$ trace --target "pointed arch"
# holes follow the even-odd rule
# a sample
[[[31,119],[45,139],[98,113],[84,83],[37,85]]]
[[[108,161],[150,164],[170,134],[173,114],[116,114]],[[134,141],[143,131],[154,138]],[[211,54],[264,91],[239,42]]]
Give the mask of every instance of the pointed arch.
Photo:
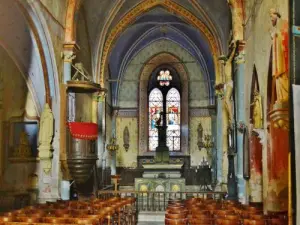
[[[220,73],[221,69],[221,65],[218,61],[218,57],[221,55],[221,51],[220,42],[218,38],[214,36],[205,24],[194,15],[186,9],[178,4],[172,1],[168,0],[147,0],[143,1],[128,12],[111,31],[107,38],[103,48],[101,60],[98,64],[98,71],[96,79],[96,82],[99,82],[104,87],[104,79],[105,71],[107,68],[107,63],[109,56],[109,54],[113,46],[117,39],[126,28],[135,21],[136,18],[141,15],[146,11],[150,10],[155,7],[160,6],[164,8],[169,11],[174,12],[191,24],[201,31],[204,35],[207,40],[209,45],[212,52],[213,59],[214,63],[216,78],[216,82],[217,84],[222,81],[222,77]]]
[[[147,118],[148,120],[147,89],[148,85],[149,77],[153,70],[159,66],[165,63],[169,63],[174,62],[174,68],[180,76],[181,88],[182,92],[181,93],[181,141],[180,139],[181,151],[177,153],[183,155],[188,154],[188,139],[189,131],[188,127],[189,123],[188,104],[188,88],[189,90],[188,74],[185,66],[180,59],[170,53],[166,52],[163,52],[155,55],[146,62],[140,73],[139,84],[139,147],[139,155],[143,155],[147,153],[148,149],[148,125]]]
[[[251,89],[250,102],[253,103],[254,101],[255,92],[259,92],[260,91],[259,86],[258,76],[255,64],[253,67],[252,81],[251,85]],[[253,122],[251,121],[253,118],[253,113],[254,105],[250,105],[250,122]]]

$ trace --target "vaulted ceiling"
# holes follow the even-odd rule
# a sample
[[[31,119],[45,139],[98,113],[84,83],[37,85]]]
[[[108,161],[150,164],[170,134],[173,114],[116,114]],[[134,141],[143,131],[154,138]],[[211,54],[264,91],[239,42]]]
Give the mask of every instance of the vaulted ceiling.
[[[168,10],[160,4],[151,9],[146,10],[124,29],[115,42],[112,49],[110,50],[108,63],[110,71],[110,75],[109,79],[122,80],[122,76],[128,64],[132,59],[140,51],[152,43],[159,40],[163,39],[171,41],[179,45],[191,54],[194,58],[196,63],[200,65],[202,73],[207,83],[211,93],[213,93],[213,87],[215,79],[215,71],[212,51],[211,50],[207,39],[203,33],[193,25],[188,23],[182,15]],[[146,1],[138,0],[118,0],[114,1],[108,0],[85,0],[83,6],[88,26],[88,30],[90,43],[95,67],[99,53],[111,31],[118,25],[133,8]],[[212,0],[208,1],[196,0],[172,0],[199,19],[208,29],[218,41],[219,47],[222,53],[226,52],[226,47],[228,42],[231,24],[231,14],[226,0]],[[118,97],[119,82],[112,82],[111,85],[113,99]]]

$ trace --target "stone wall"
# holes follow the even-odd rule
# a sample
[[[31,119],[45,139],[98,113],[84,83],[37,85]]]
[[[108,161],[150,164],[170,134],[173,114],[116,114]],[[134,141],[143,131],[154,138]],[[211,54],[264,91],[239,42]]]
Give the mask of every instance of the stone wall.
[[[0,82],[2,87],[0,93],[2,99],[0,105],[0,157],[1,161],[0,174],[0,191],[9,191],[13,194],[15,192],[25,192],[31,186],[30,179],[32,174],[35,174],[39,165],[35,159],[37,152],[37,132],[38,112],[30,90],[28,88],[24,76],[5,50],[0,45]],[[20,158],[21,154],[16,152],[21,146],[21,142],[20,135],[22,131],[26,132],[26,137],[23,141],[23,144],[30,147],[31,159],[28,157]],[[23,123],[33,121],[32,126],[27,126]],[[13,160],[12,158],[18,158],[17,160]]]
[[[119,145],[119,149],[117,153],[117,167],[136,168],[137,166],[138,144],[138,122],[137,118],[132,118],[118,117],[117,120],[116,124],[116,128],[117,144]],[[124,135],[123,137],[125,127],[128,127],[129,133],[129,146],[128,151],[126,151],[123,145],[124,145]]]
[[[123,76],[124,81],[120,84],[118,99],[118,106],[121,108],[138,108],[139,79],[141,71],[145,63],[152,57],[160,53],[165,52],[173,54],[184,62],[194,62],[185,64],[186,69],[188,73],[189,81],[189,106],[192,107],[208,106],[208,90],[202,74],[200,66],[196,62],[192,55],[179,45],[173,41],[165,40],[160,40],[152,43],[139,52],[132,60],[127,67]]]

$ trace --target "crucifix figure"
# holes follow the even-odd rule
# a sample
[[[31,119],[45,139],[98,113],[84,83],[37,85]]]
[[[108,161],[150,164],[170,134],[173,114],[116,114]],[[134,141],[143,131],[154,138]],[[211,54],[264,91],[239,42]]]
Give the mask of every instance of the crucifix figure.
[[[167,120],[163,119],[163,112],[160,112],[160,117],[157,119],[155,127],[158,129],[158,146],[156,149],[156,154],[155,161],[161,163],[169,163],[169,149],[166,144],[166,133],[167,127],[165,121]]]

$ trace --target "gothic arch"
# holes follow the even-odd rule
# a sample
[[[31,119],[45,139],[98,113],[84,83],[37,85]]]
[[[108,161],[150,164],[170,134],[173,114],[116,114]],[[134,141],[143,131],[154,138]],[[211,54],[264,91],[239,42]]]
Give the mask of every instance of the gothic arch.
[[[222,80],[222,76],[220,73],[221,66],[217,59],[221,55],[220,42],[211,32],[206,25],[190,12],[181,6],[176,3],[172,1],[166,0],[147,0],[142,2],[135,7],[125,15],[110,33],[107,38],[103,48],[102,56],[100,64],[100,72],[96,80],[98,82],[102,85],[104,85],[104,75],[107,68],[107,61],[111,50],[116,40],[121,34],[131,23],[135,21],[136,17],[140,16],[145,12],[157,6],[161,6],[170,11],[174,12],[183,18],[188,22],[193,25],[202,32],[207,39],[211,49],[213,57],[215,69],[216,77],[216,83],[220,83]]]
[[[33,33],[36,42],[42,66],[45,85],[45,94],[46,102],[51,106],[51,100],[59,101],[59,82],[57,68],[53,46],[48,28],[45,20],[39,9],[33,4],[29,4],[24,1],[17,1],[18,6],[26,19],[30,29]]]
[[[261,92],[260,91],[258,78],[257,69],[256,71],[256,67],[254,64],[253,68],[252,81],[251,85],[250,98],[250,103],[253,103],[254,101],[254,97],[255,91]],[[250,105],[250,123],[252,123],[253,115],[253,107],[254,109],[253,105]]]
[[[147,61],[141,71],[139,81],[139,155],[146,155],[148,150],[148,120],[147,99],[148,97],[147,92],[148,80],[150,75],[154,69],[163,64],[173,63],[174,68],[180,76],[182,88],[181,103],[181,112],[182,117],[181,126],[181,153],[173,153],[176,154],[180,154],[184,155],[188,154],[188,123],[189,119],[188,114],[188,74],[184,65],[180,61],[177,57],[169,53],[163,52],[154,56]]]

